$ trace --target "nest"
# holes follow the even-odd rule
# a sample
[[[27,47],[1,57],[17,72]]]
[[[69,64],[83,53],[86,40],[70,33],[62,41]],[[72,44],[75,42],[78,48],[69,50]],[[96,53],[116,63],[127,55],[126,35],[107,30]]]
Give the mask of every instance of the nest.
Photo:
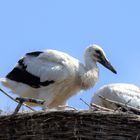
[[[125,113],[112,112],[106,111],[57,111],[53,112],[49,112],[45,113],[43,112],[29,113],[24,113],[15,115],[3,116],[0,117],[0,139],[3,140],[57,140],[74,140],[72,139],[81,140],[135,140],[140,140],[140,117],[137,115]]]

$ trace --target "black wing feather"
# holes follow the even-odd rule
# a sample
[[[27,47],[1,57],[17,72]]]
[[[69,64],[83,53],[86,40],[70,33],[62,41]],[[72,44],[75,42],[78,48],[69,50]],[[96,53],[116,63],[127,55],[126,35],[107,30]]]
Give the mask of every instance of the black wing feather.
[[[31,56],[35,56],[36,57],[40,55],[40,54],[44,52],[41,51],[36,51],[34,52],[26,53],[26,55]]]
[[[26,70],[27,67],[24,63],[24,58],[23,58],[18,61],[18,65],[9,73],[7,74],[6,78],[7,78],[14,81],[23,83],[28,85],[34,88],[40,88],[40,86],[47,86],[55,82],[56,81],[51,80],[43,81],[45,82],[40,82],[40,78],[30,73]]]

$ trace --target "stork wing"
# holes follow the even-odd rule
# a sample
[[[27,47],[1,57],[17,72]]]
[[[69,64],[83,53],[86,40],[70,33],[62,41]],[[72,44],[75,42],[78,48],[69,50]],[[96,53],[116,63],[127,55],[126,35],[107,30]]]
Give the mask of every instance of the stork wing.
[[[35,88],[37,88],[41,86],[47,86],[57,81],[62,81],[66,79],[69,75],[69,73],[66,67],[65,68],[65,63],[67,63],[68,58],[65,56],[69,56],[65,54],[57,51],[51,50],[50,51],[42,52],[37,52],[27,53],[26,56],[19,60],[17,65],[16,66],[7,76],[9,79],[24,83],[29,85]]]

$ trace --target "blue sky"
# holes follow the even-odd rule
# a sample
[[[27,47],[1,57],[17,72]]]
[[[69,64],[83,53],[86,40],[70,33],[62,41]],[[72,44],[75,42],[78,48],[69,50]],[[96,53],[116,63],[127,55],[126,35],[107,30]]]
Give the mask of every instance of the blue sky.
[[[82,98],[88,103],[89,103],[94,92],[98,89],[105,84],[122,82],[125,83],[130,83],[134,84],[139,85],[140,81],[139,75],[140,63],[139,64],[140,56],[140,43],[139,39],[140,35],[140,0],[127,1],[129,0],[115,0],[117,1],[109,0],[104,1],[100,0],[88,0],[84,1],[80,0],[36,0],[26,0],[22,1],[16,0],[6,0],[4,1],[0,1],[0,46],[1,50],[0,57],[0,77],[4,77],[14,66],[18,59],[22,56],[27,52],[39,50],[50,49],[54,49],[63,51],[68,53],[74,57],[78,58],[82,62],[84,62],[83,58],[83,54],[86,47],[90,44],[95,43],[101,45],[105,52],[108,58],[116,69],[119,74],[115,75],[100,65],[98,65],[100,69],[100,77],[95,87],[87,91],[81,93],[73,97],[69,101],[69,105],[82,109],[87,109],[88,107],[78,99]],[[0,109],[4,110],[8,108],[13,109],[15,108],[15,104],[1,93],[0,94]],[[0,86],[8,92],[10,91]],[[12,96],[14,95],[9,92]]]

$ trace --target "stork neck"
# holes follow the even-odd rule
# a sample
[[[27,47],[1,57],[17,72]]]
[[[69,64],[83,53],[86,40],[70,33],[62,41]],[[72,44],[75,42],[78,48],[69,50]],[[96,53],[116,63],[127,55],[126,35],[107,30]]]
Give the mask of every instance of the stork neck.
[[[91,60],[91,57],[87,56],[85,58],[85,66],[87,71],[95,69],[97,70],[98,68],[96,62],[96,60],[95,62],[92,58]]]
[[[94,61],[89,57],[85,57],[85,72],[81,77],[81,88],[83,89],[87,89],[93,86],[94,84],[95,86],[95,84],[98,79],[98,75],[99,73],[97,65],[95,61]]]

